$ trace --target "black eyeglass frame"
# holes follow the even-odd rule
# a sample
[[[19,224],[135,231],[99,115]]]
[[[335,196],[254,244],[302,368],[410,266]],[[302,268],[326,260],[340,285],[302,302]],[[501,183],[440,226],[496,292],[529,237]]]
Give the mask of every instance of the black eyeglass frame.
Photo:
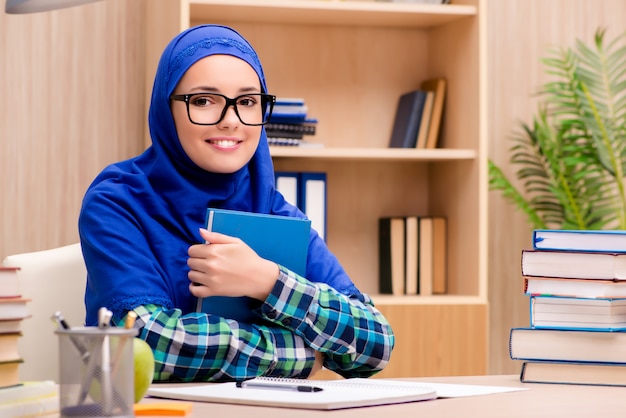
[[[194,124],[205,126],[217,125],[222,121],[229,107],[233,107],[238,118],[242,124],[249,126],[261,126],[268,123],[272,113],[274,105],[276,102],[276,97],[277,96],[263,93],[242,94],[234,98],[230,98],[222,94],[211,92],[199,92],[201,93],[183,94],[174,94],[170,96],[170,100],[185,102],[189,121]],[[219,96],[224,98],[226,102],[219,118],[215,123],[199,123],[192,120],[189,108],[189,104],[192,97],[206,95],[208,94]],[[267,119],[263,122],[254,124],[244,122],[238,112],[237,101],[242,98],[249,96],[261,96],[261,102],[263,108],[270,106],[266,114]]]

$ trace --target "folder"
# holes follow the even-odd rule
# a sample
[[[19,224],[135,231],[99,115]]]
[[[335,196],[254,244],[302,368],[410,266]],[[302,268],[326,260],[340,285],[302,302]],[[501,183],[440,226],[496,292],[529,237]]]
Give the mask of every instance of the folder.
[[[300,174],[296,172],[277,171],[275,174],[275,185],[276,189],[281,193],[287,202],[297,207],[299,202]]]
[[[307,216],[311,221],[311,227],[319,234],[322,239],[326,240],[327,226],[327,188],[326,173],[322,172],[302,172],[300,175],[300,201],[298,206]]]

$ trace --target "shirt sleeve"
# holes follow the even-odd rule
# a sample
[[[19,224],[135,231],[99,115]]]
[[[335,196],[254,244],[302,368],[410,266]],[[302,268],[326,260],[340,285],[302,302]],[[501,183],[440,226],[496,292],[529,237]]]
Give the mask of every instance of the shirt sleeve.
[[[387,363],[394,343],[394,338],[390,326],[366,295],[348,297],[323,284],[313,283],[283,268],[271,293],[256,312],[267,321],[267,325],[252,325],[201,313],[182,314],[179,309],[167,309],[154,305],[140,306],[134,309],[138,315],[137,324],[140,328],[139,337],[147,341],[155,355],[155,381],[219,381],[238,380],[262,375],[288,377],[308,377],[314,364],[316,351],[323,353],[325,367],[347,377],[367,377],[383,369]]]
[[[395,341],[393,332],[387,320],[374,306],[370,296],[360,293],[349,297],[322,283],[313,283],[281,267],[281,274],[269,296],[260,308],[263,316],[302,337],[308,346],[324,354],[324,366],[346,378],[359,377],[368,377],[382,370],[388,363]]]

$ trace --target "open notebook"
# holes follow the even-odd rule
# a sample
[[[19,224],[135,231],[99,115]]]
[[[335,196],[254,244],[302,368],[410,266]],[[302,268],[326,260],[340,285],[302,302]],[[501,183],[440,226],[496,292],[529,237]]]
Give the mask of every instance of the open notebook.
[[[206,402],[253,405],[303,409],[328,410],[431,400],[436,398],[436,391],[426,385],[414,382],[356,378],[343,380],[332,380],[328,381],[318,380],[284,379],[262,377],[246,381],[247,387],[237,387],[237,383],[215,383],[161,387],[154,385],[147,391],[149,396],[172,399]],[[318,391],[303,391],[309,388],[322,388]]]

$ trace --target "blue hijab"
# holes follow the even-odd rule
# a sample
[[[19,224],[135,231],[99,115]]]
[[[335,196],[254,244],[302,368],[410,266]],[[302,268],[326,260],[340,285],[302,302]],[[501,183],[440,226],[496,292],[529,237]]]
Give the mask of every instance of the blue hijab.
[[[96,325],[98,308],[106,305],[118,319],[138,305],[155,304],[167,309],[178,308],[185,314],[195,311],[197,300],[189,291],[187,252],[189,246],[202,241],[198,229],[204,226],[206,209],[210,207],[302,217],[306,216],[296,208],[287,203],[274,186],[274,171],[264,128],[257,150],[248,164],[235,173],[227,174],[207,172],[191,161],[180,145],[170,107],[170,96],[184,74],[195,62],[210,55],[225,54],[237,57],[248,63],[257,72],[263,92],[267,93],[265,77],[257,54],[246,40],[231,28],[214,25],[203,25],[186,30],[174,38],[164,50],[156,72],[148,118],[152,145],[138,157],[107,166],[95,179],[85,194],[79,220],[80,239],[88,274],[85,301],[87,313],[86,325]],[[325,282],[346,295],[358,294],[357,290],[333,254],[329,252],[324,241],[312,230],[310,238],[306,278],[314,282]]]

